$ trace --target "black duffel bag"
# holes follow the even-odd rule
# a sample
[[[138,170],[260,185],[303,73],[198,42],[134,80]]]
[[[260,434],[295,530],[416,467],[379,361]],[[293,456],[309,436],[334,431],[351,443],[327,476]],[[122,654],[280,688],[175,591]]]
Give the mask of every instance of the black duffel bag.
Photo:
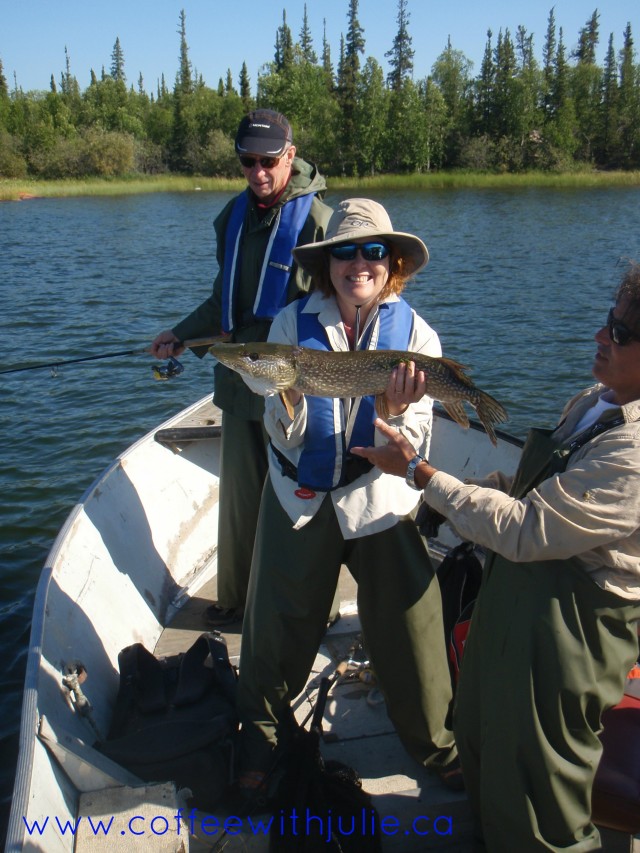
[[[235,700],[237,675],[230,663],[225,639],[218,632],[203,634],[186,652],[157,659],[140,642],[127,647],[119,653],[120,685],[108,738],[96,746],[103,753],[145,781],[174,781],[178,788],[189,788],[193,794],[189,804],[210,812],[216,805],[229,784],[232,771],[234,741],[238,727]]]

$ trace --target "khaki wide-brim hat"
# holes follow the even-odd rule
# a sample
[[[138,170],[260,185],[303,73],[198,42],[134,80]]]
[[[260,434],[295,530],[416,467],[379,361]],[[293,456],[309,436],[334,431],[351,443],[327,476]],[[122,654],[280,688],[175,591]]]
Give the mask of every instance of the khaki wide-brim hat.
[[[404,261],[404,273],[408,276],[415,274],[428,263],[429,254],[426,246],[420,238],[407,233],[394,231],[389,215],[381,204],[369,199],[353,198],[342,201],[332,215],[327,226],[325,240],[297,247],[293,251],[294,258],[299,265],[313,276],[320,268],[323,254],[332,245],[364,240],[373,240],[378,239],[393,247]]]

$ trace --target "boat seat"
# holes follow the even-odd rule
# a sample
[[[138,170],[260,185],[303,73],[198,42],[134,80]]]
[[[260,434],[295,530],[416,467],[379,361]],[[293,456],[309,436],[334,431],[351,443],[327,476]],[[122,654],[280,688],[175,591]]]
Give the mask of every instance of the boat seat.
[[[210,440],[221,437],[221,426],[219,425],[179,427],[158,430],[154,435],[155,441],[165,446],[169,447],[190,442]]]

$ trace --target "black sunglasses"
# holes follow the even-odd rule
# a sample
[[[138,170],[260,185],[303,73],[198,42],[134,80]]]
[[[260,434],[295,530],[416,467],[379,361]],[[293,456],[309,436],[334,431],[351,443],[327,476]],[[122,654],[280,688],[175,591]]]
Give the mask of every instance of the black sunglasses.
[[[274,168],[278,163],[281,158],[273,157],[263,157],[239,156],[239,160],[243,167],[250,169],[254,167],[256,163],[259,163],[261,167],[268,170]]]
[[[614,310],[612,307],[609,311],[606,324],[608,329],[610,339],[618,346],[624,346],[633,341],[640,341],[640,336],[633,332],[621,321],[614,317]]]
[[[367,242],[361,244],[351,243],[332,246],[329,251],[333,258],[343,261],[349,261],[355,259],[357,252],[360,251],[362,258],[366,261],[379,261],[385,258],[389,255],[390,251],[389,247],[383,243],[379,242]]]

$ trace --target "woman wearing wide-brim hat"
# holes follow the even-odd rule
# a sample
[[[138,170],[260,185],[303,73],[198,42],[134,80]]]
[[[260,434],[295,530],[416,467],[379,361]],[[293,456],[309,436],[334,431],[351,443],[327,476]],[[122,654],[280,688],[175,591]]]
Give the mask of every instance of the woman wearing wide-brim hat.
[[[440,593],[425,545],[411,516],[420,495],[411,484],[385,474],[349,454],[349,447],[374,442],[375,399],[368,397],[345,399],[305,397],[292,390],[266,399],[265,425],[270,437],[269,474],[263,491],[242,640],[238,702],[242,724],[239,787],[256,787],[267,769],[292,700],[304,687],[323,636],[341,565],[345,563],[358,583],[358,607],[367,650],[386,701],[388,713],[409,753],[418,761],[440,772],[457,759],[452,735],[445,722],[451,701],[451,684],[444,643]],[[312,293],[286,308],[274,319],[269,341],[327,350],[382,349],[410,350],[436,357],[442,355],[438,336],[400,296],[408,278],[428,264],[428,249],[417,236],[395,231],[383,206],[368,199],[347,199],[330,218],[324,242],[295,248],[295,261],[313,274]],[[382,400],[391,423],[405,434],[424,458],[428,453],[432,423],[432,400],[424,395],[426,378],[410,364],[394,370]]]

